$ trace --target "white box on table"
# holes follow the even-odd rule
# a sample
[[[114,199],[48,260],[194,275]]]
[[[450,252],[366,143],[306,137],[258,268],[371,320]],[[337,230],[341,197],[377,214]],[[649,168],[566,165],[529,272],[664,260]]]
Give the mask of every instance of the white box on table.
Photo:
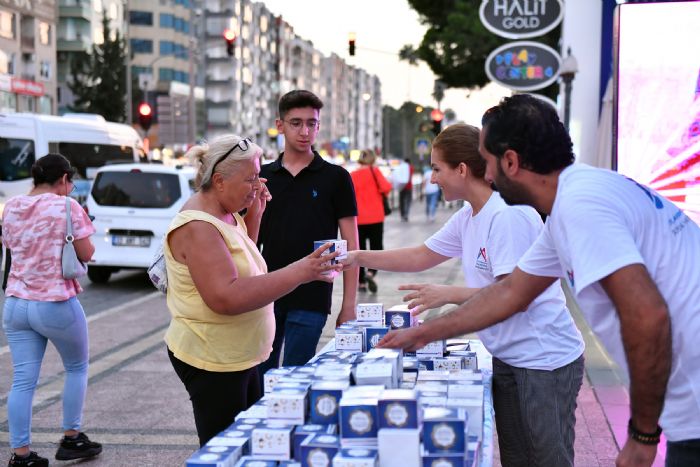
[[[363,332],[361,328],[342,329],[338,328],[335,332],[335,345],[336,349],[356,352],[360,352],[364,351],[364,345]]]
[[[415,428],[407,429],[381,428],[378,432],[378,442],[380,467],[420,467],[421,462],[420,447],[420,428]]]
[[[268,418],[290,420],[297,424],[302,424],[305,422],[307,410],[308,394],[306,390],[294,389],[274,389],[268,396]]]
[[[253,430],[250,442],[251,448],[251,452],[254,456],[265,457],[272,459],[283,460],[287,460],[291,459],[292,452],[291,451],[293,426],[278,427],[258,427]]]
[[[243,456],[235,465],[235,467],[277,467],[278,465],[277,460],[248,456]]]
[[[358,324],[365,322],[371,322],[382,326],[384,322],[384,307],[383,303],[358,303],[356,307],[356,319]]]
[[[353,448],[341,448],[334,458],[333,461],[333,467],[378,467],[378,451],[375,449],[360,447],[355,447]]]
[[[186,467],[233,467],[242,455],[242,448],[239,446],[204,446],[189,457],[186,462]]]
[[[265,372],[263,379],[264,381],[264,393],[271,392],[274,386],[281,377],[288,374],[291,370],[284,368],[272,368]]]
[[[445,340],[439,340],[427,344],[427,345],[420,349],[416,349],[416,356],[418,359],[431,358],[441,358],[444,356],[445,344]]]

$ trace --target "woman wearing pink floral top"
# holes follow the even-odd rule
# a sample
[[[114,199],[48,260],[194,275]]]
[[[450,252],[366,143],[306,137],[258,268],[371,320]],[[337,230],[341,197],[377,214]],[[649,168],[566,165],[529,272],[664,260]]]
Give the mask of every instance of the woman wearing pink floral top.
[[[13,366],[13,382],[8,398],[8,420],[11,446],[14,451],[8,466],[48,466],[48,460],[30,450],[32,401],[47,343],[50,339],[62,357],[66,375],[63,398],[63,426],[64,434],[55,457],[61,461],[95,456],[102,451],[101,444],[90,441],[80,430],[83,405],[87,387],[88,365],[88,333],[84,311],[76,296],[82,289],[77,280],[66,280],[62,277],[61,256],[66,230],[66,197],[74,188],[72,178],[74,171],[67,159],[59,154],[49,154],[35,162],[31,170],[34,186],[30,193],[10,199],[5,206],[2,219],[3,243],[13,256],[8,279],[2,322],[12,356]],[[75,200],[71,200],[71,216],[76,254],[82,260],[87,262],[95,251],[89,236],[96,232],[86,213]]]

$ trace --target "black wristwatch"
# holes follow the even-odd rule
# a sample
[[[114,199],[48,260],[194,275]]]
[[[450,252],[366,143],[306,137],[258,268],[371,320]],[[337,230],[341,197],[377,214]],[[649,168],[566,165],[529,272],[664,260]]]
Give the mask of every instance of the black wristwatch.
[[[629,437],[639,443],[647,445],[657,445],[660,441],[660,436],[662,432],[661,427],[657,425],[656,431],[652,433],[648,433],[642,432],[635,428],[633,424],[631,417],[628,424],[628,433]]]

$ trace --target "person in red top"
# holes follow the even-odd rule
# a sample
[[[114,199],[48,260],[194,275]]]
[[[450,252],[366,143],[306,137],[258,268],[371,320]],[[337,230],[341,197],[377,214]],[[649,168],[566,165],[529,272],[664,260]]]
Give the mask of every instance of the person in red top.
[[[366,249],[369,241],[369,250],[383,250],[383,225],[385,216],[383,205],[382,195],[387,195],[391,191],[392,186],[379,169],[374,166],[376,155],[371,149],[362,150],[359,161],[361,167],[350,174],[354,185],[358,212],[357,220],[358,224],[359,245],[360,249]],[[374,279],[377,271],[371,269],[366,271],[365,268],[360,268],[358,289],[363,292],[368,289],[373,293],[377,291],[377,285]]]

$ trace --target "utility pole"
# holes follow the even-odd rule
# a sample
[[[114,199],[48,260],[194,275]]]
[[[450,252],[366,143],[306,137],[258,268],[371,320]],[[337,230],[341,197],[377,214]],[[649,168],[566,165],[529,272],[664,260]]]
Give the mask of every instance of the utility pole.
[[[126,74],[125,72],[126,80],[126,123],[131,126],[133,122],[132,105],[132,88],[131,61],[131,52],[129,34],[129,0],[124,0],[123,5],[124,32],[125,56],[124,61],[125,59]]]

